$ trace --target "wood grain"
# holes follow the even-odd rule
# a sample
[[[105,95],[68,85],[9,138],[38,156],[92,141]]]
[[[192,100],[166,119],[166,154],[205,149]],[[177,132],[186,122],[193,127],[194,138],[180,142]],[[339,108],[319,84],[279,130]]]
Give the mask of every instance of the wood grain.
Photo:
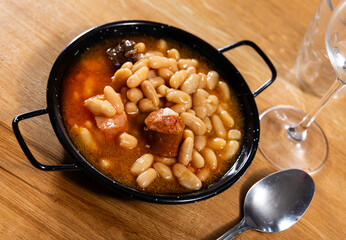
[[[17,114],[46,107],[46,84],[51,67],[59,53],[69,41],[82,32],[94,26],[113,21],[135,19],[156,21],[172,25],[193,33],[218,48],[237,41],[247,39],[256,42],[273,62],[278,72],[277,81],[268,89],[255,98],[260,112],[272,106],[282,104],[294,105],[307,112],[319,99],[301,90],[295,75],[296,58],[302,38],[318,4],[318,0],[309,1],[249,0],[174,1],[126,0],[121,1],[99,0],[69,1],[19,0],[15,1],[0,1],[0,150],[0,239],[215,239],[242,218],[242,203],[248,189],[261,178],[277,170],[258,152],[250,168],[240,180],[228,190],[210,199],[196,203],[176,206],[154,204],[138,201],[108,190],[83,172],[45,172],[35,169],[24,156],[14,136],[10,123]],[[317,188],[312,204],[302,219],[291,228],[281,233],[267,234],[251,231],[246,232],[238,239],[343,239],[346,235],[346,215],[344,183],[346,179],[346,172],[343,163],[346,153],[345,143],[346,129],[344,122],[346,115],[344,104],[346,95],[341,95],[325,108],[317,120],[325,131],[330,145],[328,160],[323,169],[313,176]],[[20,127],[34,155],[43,162],[50,164],[73,161],[63,149],[56,138],[46,115],[20,123]],[[225,54],[241,73],[253,91],[271,75],[263,62],[250,48],[239,48]]]

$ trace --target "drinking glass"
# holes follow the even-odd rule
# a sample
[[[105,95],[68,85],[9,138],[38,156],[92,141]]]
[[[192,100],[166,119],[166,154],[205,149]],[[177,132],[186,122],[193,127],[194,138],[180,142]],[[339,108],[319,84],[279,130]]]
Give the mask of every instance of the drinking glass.
[[[264,112],[260,115],[261,127],[261,139],[259,148],[264,157],[280,169],[298,168],[310,173],[314,173],[321,169],[327,159],[328,153],[328,143],[325,135],[322,129],[314,120],[323,108],[346,84],[346,0],[342,0],[337,6],[332,13],[327,25],[325,33],[325,43],[329,59],[336,75],[336,79],[328,91],[315,107],[307,114],[296,108],[291,106],[277,106]]]
[[[326,26],[334,8],[340,0],[321,0],[311,21],[302,41],[298,55],[296,65],[296,74],[299,82],[303,89],[320,97],[324,95],[333,82],[335,75],[334,70],[329,60],[325,44],[325,32]]]

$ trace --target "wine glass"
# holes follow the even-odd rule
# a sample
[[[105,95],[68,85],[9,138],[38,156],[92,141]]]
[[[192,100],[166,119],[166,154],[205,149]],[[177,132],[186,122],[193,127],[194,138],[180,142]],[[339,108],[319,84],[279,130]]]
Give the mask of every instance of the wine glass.
[[[307,114],[296,108],[291,106],[277,106],[266,111],[260,114],[261,132],[259,148],[264,157],[280,169],[285,169],[296,168],[301,169],[311,174],[316,172],[321,169],[327,159],[328,151],[328,143],[325,135],[322,129],[314,120],[324,107],[346,84],[346,0],[342,0],[334,10],[328,22],[325,33],[325,43],[329,58],[337,76],[333,84],[324,96],[314,108]]]

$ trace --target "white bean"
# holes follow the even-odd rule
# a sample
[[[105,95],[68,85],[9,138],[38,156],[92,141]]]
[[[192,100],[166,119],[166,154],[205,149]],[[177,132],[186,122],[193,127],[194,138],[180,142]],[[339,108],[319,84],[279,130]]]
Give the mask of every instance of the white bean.
[[[206,87],[207,77],[204,73],[198,73],[201,77],[199,85],[199,88],[204,89]]]
[[[191,66],[187,67],[186,69],[189,75],[194,74],[196,74],[197,71],[195,67]]]
[[[207,89],[211,90],[214,89],[219,81],[219,74],[215,71],[210,71],[209,73],[208,71],[207,77],[207,81],[206,83]]]
[[[147,80],[146,80],[141,83],[141,88],[143,92],[143,93],[147,98],[151,100],[154,106],[157,107],[159,104],[159,98],[155,89],[151,82]]]
[[[138,144],[138,142],[137,138],[125,132],[119,135],[120,145],[120,146],[126,149],[131,149],[135,148]]]
[[[228,141],[222,152],[221,157],[222,159],[227,160],[231,159],[237,152],[239,148],[239,142],[235,140]]]
[[[144,98],[140,100],[138,104],[138,107],[141,112],[151,112],[159,109],[159,107],[158,106],[154,106],[153,102],[150,99]]]
[[[100,162],[99,160],[100,165],[103,169],[107,169],[110,165],[110,161],[106,159],[100,159]]]
[[[113,88],[110,86],[106,86],[104,89],[104,93],[105,99],[111,103],[116,110],[117,114],[120,114],[124,112],[124,105],[121,98],[120,94],[115,92]]]
[[[193,108],[195,111],[197,116],[202,119],[206,117],[207,115],[207,99],[209,95],[209,93],[202,89],[198,89],[193,95],[192,100],[193,104]]]
[[[198,170],[197,174],[195,175],[203,182],[205,182],[208,178],[210,174],[210,169],[206,167],[203,168]]]
[[[167,48],[167,44],[166,40],[162,39],[159,39],[157,43],[157,48],[162,52],[166,52]]]
[[[199,118],[190,113],[184,112],[185,113],[181,113],[180,115],[184,120],[186,126],[193,131],[195,135],[204,135],[206,131],[206,127],[203,121]]]
[[[138,86],[146,79],[147,79],[149,72],[149,68],[145,66],[143,67],[142,67],[138,70],[132,75],[128,78],[126,83],[129,88],[134,88]]]
[[[120,89],[120,88],[126,84],[126,82],[131,75],[132,75],[132,71],[130,69],[126,68],[122,68],[117,70],[112,78],[112,86],[115,90],[117,93]]]
[[[151,82],[154,88],[156,88],[160,86],[165,84],[165,80],[161,77],[160,76],[156,76],[156,77],[149,78],[149,82]]]
[[[150,71],[149,69],[148,78],[148,79],[152,78],[157,77],[156,71],[152,69]]]
[[[121,67],[122,69],[127,68],[128,69],[132,69],[133,65],[132,62],[125,62]]]
[[[200,179],[193,173],[187,168],[182,164],[178,163],[175,163],[172,168],[173,174],[178,180],[179,183],[184,187],[191,190],[198,190],[202,187],[202,183]]]
[[[204,135],[202,136],[195,136],[194,147],[197,151],[201,151],[206,145],[207,141],[207,137]]]
[[[176,59],[172,58],[167,59],[169,60],[169,64],[170,64],[168,69],[172,71],[174,73],[178,71],[179,70],[178,67]]]
[[[241,138],[241,132],[239,130],[235,129],[231,129],[228,133],[227,137],[229,138],[227,139],[240,140]]]
[[[187,109],[187,105],[185,104],[176,104],[172,106],[171,109],[177,113],[180,114],[186,111]]]
[[[90,132],[87,128],[81,127],[79,128],[78,129],[78,133],[84,145],[91,149],[91,150],[96,151],[98,147],[96,142],[93,138]]]
[[[137,105],[133,102],[127,102],[125,105],[125,112],[130,115],[132,114],[136,114],[138,113],[138,109]]]
[[[220,81],[219,80],[218,87],[220,95],[221,96],[223,101],[229,101],[231,97],[231,95],[230,90],[226,82]]]
[[[217,136],[225,139],[226,137],[226,130],[224,126],[222,121],[218,115],[214,114],[211,118],[212,125],[215,132]]]
[[[217,158],[213,150],[209,148],[205,147],[201,152],[201,154],[206,162],[207,162],[211,169],[213,170],[217,168]]]
[[[207,116],[211,116],[212,115],[216,112],[217,108],[217,105],[213,105],[208,103],[207,106]]]
[[[180,149],[178,157],[178,162],[186,166],[189,164],[192,159],[192,150],[193,152],[194,141],[191,137],[187,137],[183,142],[180,148]]]
[[[154,56],[158,56],[163,57],[164,55],[162,52],[158,51],[147,51],[147,53],[145,53],[144,57],[147,58]]]
[[[135,103],[136,103],[144,97],[142,91],[140,89],[136,88],[132,88],[128,90],[126,94],[128,99],[132,102]]]
[[[175,89],[178,89],[180,86],[185,80],[188,76],[188,72],[185,70],[182,70],[175,72],[172,76],[169,81],[170,86]]]
[[[192,109],[188,109],[186,112],[190,113],[195,116],[196,116],[196,112]]]
[[[159,76],[163,78],[162,79],[166,80],[167,82],[170,79],[173,74],[173,72],[167,68],[161,68],[157,70]]]
[[[133,73],[137,71],[141,68],[144,67],[148,67],[148,59],[141,59],[139,60],[133,65],[132,70]]]
[[[197,117],[202,118],[200,119],[205,119],[203,118],[207,117],[207,107],[205,106],[196,106],[194,107],[193,108],[194,112],[195,111]]]
[[[192,131],[188,129],[185,129],[183,133],[183,139],[187,139],[185,138],[190,137],[194,140],[194,135]]]
[[[139,53],[143,53],[145,51],[146,47],[144,43],[142,42],[138,42],[140,43],[135,44],[134,49],[138,51]]]
[[[224,125],[224,126],[228,128],[233,127],[234,123],[234,121],[232,117],[231,117],[229,113],[220,106],[218,106],[217,111]]]
[[[168,89],[170,90],[167,90],[166,98],[168,101],[180,104],[187,104],[190,100],[191,97],[186,93],[182,91],[178,90]]]
[[[154,158],[155,157],[151,154],[145,154],[143,155],[135,161],[131,167],[130,171],[133,175],[137,175],[143,172],[152,166]]]
[[[159,85],[161,86],[157,87],[157,89],[156,89],[158,94],[160,94],[161,96],[165,96],[167,95],[167,91],[171,88],[169,88],[165,85]]]
[[[209,94],[208,92],[202,89],[198,89],[193,95],[192,102],[193,100],[193,104],[194,108],[196,106],[205,106],[207,105],[207,101]]]
[[[192,154],[192,158],[191,162],[192,166],[196,168],[200,168],[204,167],[205,163],[204,159],[200,153],[194,149]]]
[[[201,79],[200,75],[196,74],[191,74],[183,83],[180,87],[181,90],[189,94],[190,94],[194,93],[197,89],[199,85],[200,77]]]
[[[148,66],[153,69],[168,68],[170,65],[168,58],[159,56],[150,56],[148,60]]]
[[[123,104],[126,104],[128,100],[127,97],[127,91],[130,89],[126,86],[122,86],[124,87],[121,87],[120,92],[120,94]]]
[[[207,99],[208,103],[210,103],[212,105],[218,105],[219,101],[217,96],[213,95],[209,95],[208,100]]]
[[[93,114],[97,116],[99,115],[103,115],[107,117],[112,117],[116,114],[116,110],[112,105],[111,103],[106,100],[102,100],[95,97],[91,98],[90,98],[84,101],[84,106],[90,110]]]
[[[192,98],[188,93],[188,97],[187,100],[188,98],[186,105],[187,109],[190,109],[192,106]]]
[[[210,148],[214,150],[220,150],[224,148],[226,144],[226,140],[225,140],[222,138],[212,138],[208,140],[207,145]]]
[[[207,115],[207,117],[203,118],[203,122],[205,123],[207,130],[208,134],[209,133],[211,132],[213,128],[212,129],[212,124],[210,119]]]
[[[179,69],[185,69],[191,66],[196,67],[198,66],[198,61],[195,59],[182,59],[178,60],[178,65]]]
[[[157,173],[155,169],[151,168],[148,169],[140,174],[137,178],[136,181],[138,185],[142,188],[147,188],[157,177]]]
[[[174,58],[175,60],[179,60],[180,58],[180,54],[178,50],[173,48],[173,49],[168,50],[167,53],[167,57],[170,58]]]
[[[170,166],[176,163],[177,162],[176,158],[172,157],[163,157],[155,156],[155,161],[160,162],[168,166]]]
[[[159,173],[160,177],[166,180],[168,180],[168,181],[173,179],[173,175],[171,169],[171,168],[164,164],[160,162],[156,162],[153,164],[153,168]]]

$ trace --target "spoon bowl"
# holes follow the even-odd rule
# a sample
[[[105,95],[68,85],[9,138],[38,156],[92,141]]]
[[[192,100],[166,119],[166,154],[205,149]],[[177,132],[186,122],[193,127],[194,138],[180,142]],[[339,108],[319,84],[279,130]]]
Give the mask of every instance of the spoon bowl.
[[[252,186],[245,197],[244,208],[244,218],[234,227],[217,239],[220,240],[232,239],[241,233],[250,229],[268,233],[279,232],[287,229],[296,223],[304,214],[311,202],[315,191],[315,185],[313,180],[309,174],[301,170],[295,169],[291,169],[287,170],[281,171],[272,174],[262,179]]]

